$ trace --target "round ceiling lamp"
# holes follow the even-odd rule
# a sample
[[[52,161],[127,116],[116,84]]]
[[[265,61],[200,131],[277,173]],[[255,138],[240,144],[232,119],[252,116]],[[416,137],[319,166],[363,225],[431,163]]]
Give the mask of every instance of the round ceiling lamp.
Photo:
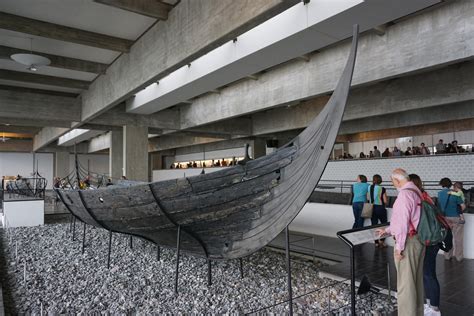
[[[46,66],[50,64],[51,60],[45,57],[39,55],[33,54],[32,49],[32,43],[33,39],[31,39],[30,50],[31,53],[20,53],[11,55],[10,58],[15,61],[21,64],[28,66],[28,70],[35,71],[37,71],[39,67]]]

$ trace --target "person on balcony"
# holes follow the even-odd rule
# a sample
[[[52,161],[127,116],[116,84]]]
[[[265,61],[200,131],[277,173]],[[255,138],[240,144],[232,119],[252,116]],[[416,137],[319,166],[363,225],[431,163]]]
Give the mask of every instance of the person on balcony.
[[[421,143],[420,152],[421,150],[421,155],[430,155],[430,152],[429,148],[425,146],[425,143]]]
[[[446,146],[443,141],[443,139],[440,139],[438,143],[438,145],[437,143],[435,147],[436,149],[436,154],[444,154],[446,150]]]

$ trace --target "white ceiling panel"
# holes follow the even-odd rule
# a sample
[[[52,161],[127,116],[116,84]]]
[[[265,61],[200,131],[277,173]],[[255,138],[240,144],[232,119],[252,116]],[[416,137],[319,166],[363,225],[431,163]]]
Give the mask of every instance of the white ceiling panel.
[[[8,30],[0,29],[0,45],[22,49],[30,50],[31,38],[33,38],[32,47],[34,51],[67,57],[92,61],[101,63],[110,64],[114,59],[118,57],[120,53],[104,49],[98,48],[72,43],[25,34]]]
[[[51,67],[47,66],[38,68],[38,71],[33,72],[27,69],[27,66],[18,63],[12,60],[0,59],[0,69],[13,70],[11,71],[25,72],[33,74],[44,75],[66,78],[88,81],[94,80],[97,75],[90,73]]]
[[[54,91],[67,92],[74,93],[78,94],[82,92],[82,90],[73,88],[69,88],[56,86],[47,85],[31,83],[14,81],[8,80],[0,79],[0,85],[16,86],[21,87],[37,89],[49,90]]]
[[[89,31],[131,40],[135,40],[149,27],[155,22],[155,19],[112,7],[96,3],[91,0],[0,0],[0,11],[25,17]]]

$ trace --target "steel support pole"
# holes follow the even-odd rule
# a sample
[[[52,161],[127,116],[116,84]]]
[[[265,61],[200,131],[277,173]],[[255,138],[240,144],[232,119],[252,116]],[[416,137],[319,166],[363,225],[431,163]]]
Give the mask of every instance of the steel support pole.
[[[293,315],[293,304],[292,289],[291,280],[292,282],[291,275],[291,269],[290,252],[289,231],[288,227],[287,225],[285,229],[286,241],[286,258],[287,278],[288,294],[289,314],[291,316]]]
[[[350,250],[350,254],[351,274],[351,315],[354,316],[356,315],[356,301],[355,282],[355,265],[354,252],[354,248],[355,247],[351,246]]]
[[[161,250],[159,245],[157,245],[157,261],[161,261]]]
[[[84,223],[83,228],[83,234],[82,249],[82,254],[84,254],[85,245],[86,235],[86,224],[84,221],[83,225]]]
[[[177,251],[176,260],[175,279],[175,284],[174,289],[176,295],[178,292],[178,285],[179,269],[179,265],[180,247],[180,239],[181,227],[182,226],[178,225],[177,236]]]
[[[239,258],[239,264],[240,276],[242,280],[244,278],[243,263],[243,258]]]
[[[212,272],[211,261],[208,257],[207,261],[208,265],[208,286],[211,286],[212,284]]]
[[[111,250],[112,242],[112,231],[109,231],[109,238],[108,249],[107,266],[109,270],[110,267]]]
[[[133,236],[130,235],[130,242],[129,240],[130,249],[133,249]]]
[[[70,216],[70,220],[68,232],[71,232],[72,230],[73,217],[74,217],[71,212]]]
[[[72,237],[72,241],[76,240],[75,239],[75,233],[76,223],[76,219],[77,218],[73,217],[73,224]]]
[[[391,284],[390,267],[390,262],[387,262],[387,276],[388,292],[388,302],[391,306]]]

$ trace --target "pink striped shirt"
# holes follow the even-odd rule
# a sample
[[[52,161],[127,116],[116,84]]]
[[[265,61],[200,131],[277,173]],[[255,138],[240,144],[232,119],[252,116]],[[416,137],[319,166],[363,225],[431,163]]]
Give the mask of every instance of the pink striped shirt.
[[[390,226],[386,229],[386,233],[388,233],[395,237],[396,241],[396,249],[402,252],[405,248],[406,240],[410,230],[410,220],[415,230],[419,223],[421,212],[421,201],[420,197],[421,193],[419,189],[411,182],[407,182],[401,189],[393,206],[392,216],[390,222]],[[417,190],[418,194],[408,189]]]

